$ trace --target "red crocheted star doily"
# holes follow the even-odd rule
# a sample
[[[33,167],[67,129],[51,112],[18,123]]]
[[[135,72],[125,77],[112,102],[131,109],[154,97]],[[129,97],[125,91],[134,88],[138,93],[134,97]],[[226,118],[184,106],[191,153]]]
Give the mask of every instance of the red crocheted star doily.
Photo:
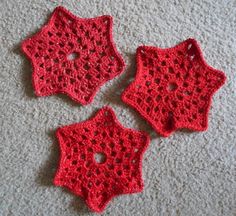
[[[62,7],[57,7],[54,11],[49,21],[40,31],[30,38],[25,40],[22,44],[22,48],[25,53],[32,63],[33,69],[33,85],[37,96],[45,96],[60,93],[66,94],[76,101],[84,105],[90,103],[93,99],[99,87],[107,81],[113,78],[122,72],[125,65],[123,60],[115,47],[112,37],[112,16],[103,16],[95,18],[78,18]]]
[[[54,184],[60,186],[64,186],[84,199],[87,204],[93,211],[100,212],[104,209],[107,203],[116,195],[139,192],[143,190],[142,169],[142,156],[149,143],[149,136],[143,132],[125,128],[120,124],[111,108],[105,107],[97,112],[93,118],[84,122],[63,127],[57,130],[56,135],[60,145],[60,164],[54,180]],[[97,156],[101,156],[99,161],[96,159]]]
[[[154,47],[142,46],[137,49],[136,57],[137,65],[137,71],[135,81],[131,83],[129,87],[122,93],[122,100],[137,110],[152,126],[157,132],[164,136],[169,136],[171,133],[180,128],[187,128],[192,130],[201,131],[206,130],[208,126],[208,113],[214,92],[220,88],[224,83],[226,79],[224,73],[209,66],[205,61],[199,46],[194,39],[189,39],[172,48],[164,49]]]

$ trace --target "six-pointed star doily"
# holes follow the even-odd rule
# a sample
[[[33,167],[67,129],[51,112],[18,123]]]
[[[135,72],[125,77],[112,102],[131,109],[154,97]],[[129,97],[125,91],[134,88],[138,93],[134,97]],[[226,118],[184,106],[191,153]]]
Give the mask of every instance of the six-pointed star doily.
[[[113,78],[122,72],[124,68],[125,63],[116,49],[112,37],[112,16],[103,16],[95,18],[78,18],[62,7],[57,7],[54,11],[48,23],[37,33],[33,36],[25,40],[22,44],[22,49],[31,61],[33,68],[33,86],[37,96],[45,96],[60,93],[66,94],[76,101],[84,105],[90,103],[93,99],[99,87],[107,81]]]
[[[224,83],[226,78],[224,73],[209,66],[205,61],[199,46],[194,39],[189,39],[172,48],[164,49],[154,47],[142,46],[137,49],[136,59],[137,63],[137,71],[135,81],[122,93],[122,100],[138,111],[152,126],[157,132],[164,136],[169,136],[171,133],[180,128],[187,128],[192,130],[201,131],[206,130],[208,126],[208,113],[213,95]]]
[[[93,211],[100,212],[104,209],[107,203],[116,195],[139,192],[143,190],[142,170],[142,156],[149,143],[149,136],[143,132],[125,128],[120,124],[111,108],[105,107],[97,112],[93,118],[84,122],[59,128],[56,133],[60,147],[60,164],[54,180],[55,185],[67,187],[69,190],[83,198],[87,204]]]

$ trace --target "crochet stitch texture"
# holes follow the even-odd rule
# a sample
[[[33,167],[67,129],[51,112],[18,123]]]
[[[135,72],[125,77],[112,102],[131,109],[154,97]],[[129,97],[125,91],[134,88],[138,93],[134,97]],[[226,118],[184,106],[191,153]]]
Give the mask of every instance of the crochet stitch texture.
[[[31,61],[33,68],[33,86],[37,96],[45,96],[60,93],[66,94],[75,101],[84,105],[91,103],[96,93],[102,84],[120,74],[124,69],[125,63],[117,51],[112,38],[112,16],[102,16],[95,18],[78,18],[62,7],[57,7],[54,11],[48,23],[37,33],[33,36],[25,40],[22,44],[22,48],[24,52]]]
[[[98,111],[96,115],[89,120],[68,126],[62,127],[57,130],[56,134],[60,147],[60,164],[54,180],[54,184],[60,186],[64,186],[77,195],[83,198],[91,210],[97,212],[103,211],[108,202],[115,196],[122,194],[127,194],[139,192],[143,190],[142,170],[142,156],[149,143],[149,136],[143,132],[125,128],[119,123],[112,109],[108,107],[104,107]],[[102,156],[100,161],[95,160],[97,155]]]
[[[168,136],[176,130],[182,128],[186,128],[197,131],[203,131],[207,129],[208,125],[208,114],[213,94],[223,85],[226,79],[224,73],[209,66],[205,61],[199,46],[195,39],[188,39],[173,48],[163,49],[157,47],[141,46],[137,49],[136,58],[137,66],[137,70],[135,79],[122,94],[122,100],[135,109],[150,123],[156,132],[164,136]]]

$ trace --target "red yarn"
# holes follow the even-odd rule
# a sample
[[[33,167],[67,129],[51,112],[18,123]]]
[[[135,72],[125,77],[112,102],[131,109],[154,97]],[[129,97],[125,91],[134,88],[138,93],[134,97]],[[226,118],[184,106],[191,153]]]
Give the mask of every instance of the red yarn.
[[[45,96],[60,93],[66,94],[76,101],[84,105],[90,103],[93,99],[97,91],[102,84],[120,74],[123,70],[125,65],[123,60],[115,47],[112,37],[112,16],[103,16],[95,18],[78,18],[62,7],[57,7],[54,11],[49,21],[40,31],[30,38],[25,40],[22,44],[22,49],[31,61],[33,66],[33,85],[37,96]]]
[[[137,63],[137,72],[135,80],[122,94],[122,100],[134,108],[151,124],[155,131],[164,136],[169,136],[171,133],[180,128],[187,128],[192,130],[201,131],[206,130],[208,126],[208,114],[213,94],[223,85],[226,79],[224,73],[209,66],[205,61],[199,46],[194,39],[189,39],[172,48],[164,49],[154,47],[142,46],[137,49],[136,59]]]
[[[122,194],[128,194],[143,191],[142,168],[142,156],[149,143],[149,136],[143,132],[125,128],[119,123],[112,109],[104,106],[93,118],[84,122],[63,127],[57,130],[56,135],[60,145],[60,164],[54,180],[54,184],[60,186],[64,186],[84,199],[87,204],[93,211],[98,212],[103,211],[106,205],[114,196]],[[96,152],[104,156],[101,161],[95,161]]]

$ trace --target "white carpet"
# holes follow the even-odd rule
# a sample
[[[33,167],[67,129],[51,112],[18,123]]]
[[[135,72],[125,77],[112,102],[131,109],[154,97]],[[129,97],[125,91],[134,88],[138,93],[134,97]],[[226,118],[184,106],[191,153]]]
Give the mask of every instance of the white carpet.
[[[139,194],[121,196],[114,199],[108,206],[103,215],[133,216],[150,215],[217,216],[233,216],[236,212],[235,158],[236,154],[236,43],[236,0],[198,0],[194,1],[182,0],[160,1],[148,0],[19,0],[0,0],[0,121],[1,125],[0,144],[0,216],[22,215],[26,216],[41,215],[49,216],[78,215],[93,215],[80,199],[63,189],[52,186],[52,181],[58,161],[58,146],[53,134],[57,127],[85,120],[99,108],[105,105],[109,105],[113,107],[119,119],[124,126],[149,131],[153,140],[145,155],[143,163],[143,176],[145,183],[145,190]],[[105,84],[96,96],[93,104],[83,107],[73,102],[65,96],[55,96],[35,98],[31,83],[31,75],[32,69],[19,47],[21,41],[36,31],[43,25],[54,8],[59,4],[64,6],[76,15],[83,17],[93,17],[108,13],[114,17],[113,35],[118,49],[125,59],[127,67],[124,73],[115,79]],[[134,53],[137,47],[142,44],[164,47],[170,47],[192,36],[198,40],[208,63],[214,67],[224,71],[227,77],[227,83],[214,96],[209,118],[209,131],[198,133],[192,133],[182,130],[167,138],[158,137],[153,131],[137,113],[121,102],[119,94],[122,88],[126,87],[129,79],[133,78],[135,71]]]

